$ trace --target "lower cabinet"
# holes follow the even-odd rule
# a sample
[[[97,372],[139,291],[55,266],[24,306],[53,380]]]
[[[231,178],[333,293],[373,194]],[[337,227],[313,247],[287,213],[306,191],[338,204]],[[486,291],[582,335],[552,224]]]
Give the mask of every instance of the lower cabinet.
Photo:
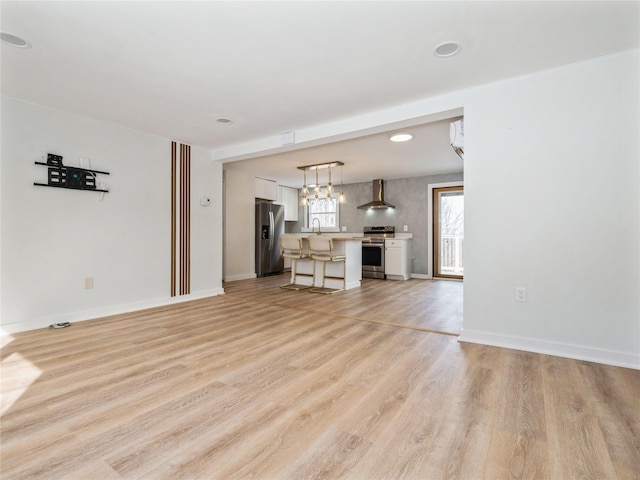
[[[408,280],[411,276],[411,263],[412,239],[385,239],[385,275],[388,280]]]

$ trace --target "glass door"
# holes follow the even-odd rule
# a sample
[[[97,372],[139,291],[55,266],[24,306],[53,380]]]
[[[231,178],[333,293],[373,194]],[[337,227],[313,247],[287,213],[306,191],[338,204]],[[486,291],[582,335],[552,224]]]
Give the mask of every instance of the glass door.
[[[434,277],[454,278],[462,279],[464,271],[463,264],[464,229],[464,191],[462,186],[434,188],[433,208],[434,256]]]

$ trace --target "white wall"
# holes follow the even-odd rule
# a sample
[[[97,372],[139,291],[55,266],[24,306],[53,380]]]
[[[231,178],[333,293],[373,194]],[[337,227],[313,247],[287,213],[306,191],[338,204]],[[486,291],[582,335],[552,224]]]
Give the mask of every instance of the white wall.
[[[465,261],[464,330],[460,340],[496,345],[640,368],[640,150],[639,143],[638,50],[427,99],[390,109],[305,129],[305,138],[317,139],[322,136],[380,131],[380,124],[409,123],[445,112],[465,110]],[[215,159],[234,159],[257,154],[256,147],[262,144],[267,154],[280,139],[276,136],[212,152]],[[527,302],[515,302],[515,289],[519,285],[527,288]]]
[[[146,134],[2,96],[2,184],[1,219],[2,231],[1,256],[2,294],[1,319],[3,331],[8,332],[37,328],[59,321],[75,321],[172,302],[170,295],[170,140]],[[193,147],[192,152],[192,298],[221,293],[221,164],[211,161],[211,152]],[[63,155],[65,166],[79,165],[79,157],[90,157],[92,168],[109,172],[97,179],[108,184],[110,190],[101,202],[96,192],[74,191],[33,186],[34,180],[46,183],[47,167],[33,165],[43,151]],[[198,207],[198,197],[205,193],[215,198],[210,207]],[[84,289],[84,277],[94,277],[94,289]]]
[[[521,348],[636,367],[640,367],[640,282],[639,137],[638,52],[570,66],[478,89],[465,106],[466,148],[465,167],[465,284],[463,340]],[[527,287],[527,302],[515,302],[515,286]]]
[[[222,294],[222,274],[223,270],[222,247],[223,238],[222,219],[223,211],[222,164],[211,160],[211,150],[191,146],[191,153],[191,241],[191,294],[189,298]],[[205,207],[200,205],[200,199],[203,195],[211,198],[211,204]]]
[[[401,122],[464,107],[466,128],[465,171],[466,226],[464,328],[461,340],[479,342],[635,367],[640,367],[640,178],[638,50],[429,99],[308,130],[308,136],[339,130],[338,125],[348,125],[348,132],[368,132],[385,123]],[[157,167],[167,160],[170,141],[5,98],[2,103],[2,325],[4,330],[45,325],[53,319],[72,319],[168,301],[168,272],[168,167]],[[92,157],[93,167],[113,172],[107,179],[112,189],[102,204],[90,192],[60,191],[31,185],[46,169],[32,164],[42,150],[63,154],[69,165],[80,156]],[[209,210],[195,213],[198,222],[211,220],[215,231],[203,228],[193,253],[194,290],[206,295],[220,290],[219,268],[207,273],[221,258],[221,197]],[[209,153],[192,150],[194,179],[201,173],[222,186],[220,165],[205,162]],[[241,214],[234,218],[235,205],[227,205],[226,222],[253,222],[253,196],[240,194]],[[252,191],[252,180],[227,178],[226,189]],[[515,302],[515,286],[527,287],[528,302]],[[94,276],[95,290],[83,290],[83,278]],[[244,247],[238,262],[254,263]],[[243,151],[242,145],[227,150],[237,158]],[[254,152],[256,142],[251,142],[245,152]],[[253,242],[252,234],[236,241]],[[225,153],[218,151],[211,158],[222,159]],[[235,273],[227,264],[226,279]],[[194,189],[194,204],[202,193]],[[247,273],[245,264],[237,271]]]
[[[239,169],[226,169],[224,173],[225,177],[225,210],[224,281],[234,281],[256,277],[255,268],[255,181],[252,175]]]

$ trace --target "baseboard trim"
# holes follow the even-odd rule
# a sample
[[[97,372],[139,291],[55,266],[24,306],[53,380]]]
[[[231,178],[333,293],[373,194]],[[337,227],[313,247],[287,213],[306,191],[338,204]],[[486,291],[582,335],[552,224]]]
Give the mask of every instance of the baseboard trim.
[[[598,363],[640,370],[640,355],[620,352],[603,349],[522,337],[513,336],[463,329],[458,340],[462,342],[474,343],[537,353],[593,362]]]
[[[0,326],[0,336],[48,327],[53,324],[67,322],[73,323],[90,320],[94,320],[99,318],[169,305],[222,295],[226,292],[221,288],[217,288],[174,297],[166,297],[144,301],[130,303],[68,313],[42,317],[26,322],[20,322],[8,324]]]
[[[432,276],[427,274],[422,274],[412,273],[411,276],[411,278],[419,279],[423,279],[428,280],[432,279]]]
[[[224,281],[226,282],[230,282],[257,278],[257,276],[254,272],[253,274],[244,274],[229,276],[225,277]]]

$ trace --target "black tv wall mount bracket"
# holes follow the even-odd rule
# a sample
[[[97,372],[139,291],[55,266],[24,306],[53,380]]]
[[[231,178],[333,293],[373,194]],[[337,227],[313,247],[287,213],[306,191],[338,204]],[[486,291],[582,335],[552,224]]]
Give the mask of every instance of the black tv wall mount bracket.
[[[76,167],[64,166],[62,161],[63,156],[47,153],[47,163],[35,161],[36,165],[48,166],[48,179],[47,183],[34,182],[34,185],[39,186],[93,191],[107,193],[107,189],[98,188],[96,180],[98,174],[110,175],[107,172]]]

